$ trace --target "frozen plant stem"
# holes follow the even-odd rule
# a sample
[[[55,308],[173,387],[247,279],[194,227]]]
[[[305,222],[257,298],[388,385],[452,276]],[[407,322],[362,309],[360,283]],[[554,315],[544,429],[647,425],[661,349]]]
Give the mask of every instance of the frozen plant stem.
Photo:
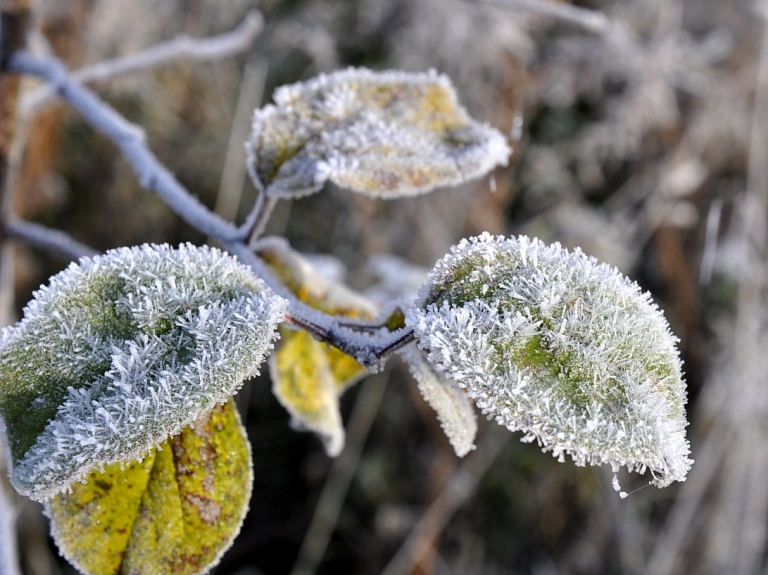
[[[366,368],[375,372],[379,370],[384,360],[398,350],[415,340],[413,329],[405,328],[398,330],[380,338],[376,338],[367,334],[363,334],[341,326],[336,322],[323,325],[309,317],[302,316],[296,306],[292,306],[284,321],[306,331],[320,341],[330,344],[354,358]]]
[[[244,223],[239,229],[243,238],[247,238],[246,243],[253,249],[258,239],[262,234],[269,218],[278,201],[277,197],[267,195],[264,190],[260,192],[254,207]]]
[[[528,12],[550,17],[579,26],[584,29],[597,34],[603,34],[608,30],[610,22],[602,12],[580,8],[568,4],[555,2],[547,0],[482,0],[483,2],[500,6],[514,10]]]
[[[125,159],[130,163],[137,175],[142,186],[155,192],[181,217],[199,231],[225,241],[240,239],[238,229],[214,214],[188,192],[159,161],[146,145],[143,131],[126,120],[94,93],[73,80],[66,70],[58,61],[38,58],[22,51],[11,56],[8,65],[10,71],[29,74],[43,78],[54,88],[61,97],[81,113],[88,123],[112,141],[120,150]]]
[[[180,35],[172,40],[155,45],[142,52],[115,59],[100,62],[72,72],[72,79],[81,83],[103,81],[122,75],[158,67],[184,59],[213,60],[244,52],[251,44],[263,27],[263,18],[258,11],[254,10],[248,13],[236,29],[219,35],[206,38],[194,38],[184,35]],[[25,112],[33,112],[48,103],[56,93],[50,87],[44,86],[34,90],[25,96],[22,103]]]
[[[20,239],[33,246],[40,248],[69,260],[76,260],[83,257],[94,257],[98,252],[86,245],[79,242],[64,232],[46,227],[42,225],[10,216],[5,223],[5,230],[8,236]]]

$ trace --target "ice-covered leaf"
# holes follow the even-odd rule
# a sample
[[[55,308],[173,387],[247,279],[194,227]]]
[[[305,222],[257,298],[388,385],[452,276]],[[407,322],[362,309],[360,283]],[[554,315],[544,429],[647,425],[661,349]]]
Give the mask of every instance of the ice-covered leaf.
[[[335,348],[316,341],[308,333],[281,328],[281,340],[269,361],[274,394],[291,415],[296,427],[317,433],[330,457],[338,455],[343,447],[345,438],[339,406],[339,397],[348,387],[361,379],[368,372],[356,360]],[[345,286],[327,279],[316,271],[310,261],[292,250],[284,240],[270,238],[259,243],[257,253],[294,295],[312,307],[334,315],[358,318],[372,318],[375,309],[368,301]]]
[[[316,192],[329,180],[344,188],[374,196],[389,198],[426,192],[440,186],[455,185],[484,175],[497,166],[506,164],[511,151],[503,135],[489,126],[472,120],[460,104],[449,78],[435,73],[375,72],[364,69],[348,69],[303,82],[282,87],[275,92],[274,103],[254,112],[252,136],[247,143],[249,170],[256,186],[273,196],[294,197]]]
[[[247,509],[252,483],[252,470],[249,443],[231,399],[194,422],[179,434],[164,441],[158,450],[153,450],[140,461],[107,466],[103,471],[92,471],[82,483],[76,481],[68,492],[58,494],[46,503],[46,512],[51,520],[52,534],[62,554],[81,571],[89,575],[144,574],[172,573],[189,575],[207,572],[216,563],[238,533]]]
[[[661,311],[638,286],[612,268],[578,251],[569,252],[558,244],[548,246],[526,237],[506,238],[484,235],[463,241],[434,267],[415,307],[406,317],[429,361],[457,385],[466,390],[482,410],[510,429],[523,431],[526,442],[535,440],[561,460],[568,453],[578,465],[610,463],[615,471],[624,466],[633,471],[651,470],[652,483],[660,487],[684,479],[690,466],[685,413],[686,394],[676,342]]]
[[[276,335],[276,326],[284,316],[286,303],[232,257],[216,249],[183,245],[178,248],[147,245],[135,248],[121,248],[71,266],[51,279],[26,307],[21,323],[3,331],[0,343],[0,414],[7,430],[12,465],[11,480],[18,491],[36,499],[45,499],[59,492],[95,468],[138,458],[232,395],[246,378],[256,374]]]
[[[465,391],[453,385],[427,361],[422,352],[411,345],[402,350],[401,354],[408,364],[411,372],[417,381],[419,390],[426,401],[436,412],[442,428],[458,456],[463,457],[474,448],[474,441],[477,431],[477,422],[473,407]]]

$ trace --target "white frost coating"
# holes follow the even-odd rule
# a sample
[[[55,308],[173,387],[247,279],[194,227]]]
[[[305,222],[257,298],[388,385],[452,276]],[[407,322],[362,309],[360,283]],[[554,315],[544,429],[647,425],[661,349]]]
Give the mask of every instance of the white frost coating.
[[[557,244],[547,246],[535,239],[494,237],[484,234],[456,245],[433,269],[414,309],[409,310],[406,320],[431,363],[457,385],[466,390],[482,411],[510,429],[524,431],[523,441],[535,441],[561,461],[568,453],[577,465],[610,463],[615,473],[621,466],[642,473],[648,468],[653,476],[651,483],[660,487],[684,479],[692,463],[685,433],[686,395],[676,343],[660,310],[639,287],[610,266],[598,262],[577,249],[571,253]]]
[[[396,71],[377,72],[351,68],[304,82],[278,88],[274,95],[275,105],[268,105],[254,113],[252,135],[246,144],[250,174],[258,188],[273,196],[294,197],[317,192],[328,179],[341,187],[371,195],[389,198],[427,192],[439,186],[450,186],[484,175],[497,166],[506,164],[511,151],[504,136],[492,127],[473,121],[459,103],[449,78],[432,72],[419,74]]]
[[[19,492],[39,500],[51,497],[93,470],[115,462],[138,459],[169,436],[174,435],[237,391],[245,379],[256,374],[276,335],[276,326],[284,316],[287,302],[275,294],[232,257],[213,248],[182,245],[177,250],[165,245],[146,245],[135,248],[121,248],[70,266],[34,295],[20,323],[4,331],[0,347],[0,407],[14,453],[11,480]],[[51,414],[39,420],[39,428],[29,422],[40,414]]]
[[[400,352],[408,364],[412,374],[417,381],[419,390],[426,401],[436,412],[442,428],[458,456],[463,457],[475,448],[474,441],[477,431],[477,422],[474,409],[465,391],[455,387],[438,373],[415,346],[409,345]]]

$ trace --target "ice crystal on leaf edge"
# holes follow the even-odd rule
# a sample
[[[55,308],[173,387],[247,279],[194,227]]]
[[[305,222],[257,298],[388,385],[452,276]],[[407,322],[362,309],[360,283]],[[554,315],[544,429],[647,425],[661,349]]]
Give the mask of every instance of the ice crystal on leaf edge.
[[[651,483],[660,488],[684,479],[692,463],[685,433],[686,394],[676,342],[661,311],[637,285],[610,266],[599,263],[578,249],[572,251],[525,237],[493,237],[487,233],[461,242],[435,266],[406,320],[430,362],[454,384],[466,391],[483,412],[511,430],[524,432],[523,441],[535,441],[562,462],[566,453],[580,466],[610,464],[615,473],[622,467],[641,473],[651,471]]]

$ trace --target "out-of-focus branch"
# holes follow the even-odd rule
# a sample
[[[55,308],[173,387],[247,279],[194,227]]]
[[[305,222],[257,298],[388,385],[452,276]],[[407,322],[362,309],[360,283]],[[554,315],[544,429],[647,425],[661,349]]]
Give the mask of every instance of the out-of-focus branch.
[[[226,57],[246,51],[252,44],[254,40],[263,27],[263,18],[260,12],[253,10],[248,13],[237,28],[227,33],[206,38],[194,38],[184,35],[178,36],[172,40],[155,45],[141,52],[123,57],[96,63],[71,73],[71,79],[81,83],[87,83],[107,80],[115,77],[172,63],[183,59],[214,60]],[[26,94],[21,102],[25,112],[33,112],[50,101],[56,94],[50,86],[42,86]]]
[[[290,575],[314,575],[325,553],[329,541],[337,523],[344,499],[357,470],[364,445],[380,405],[388,380],[388,376],[379,376],[366,382],[358,397],[348,426],[347,443],[339,457],[335,459],[316,507],[311,524],[306,533],[303,543]]]
[[[38,76],[44,79],[96,129],[108,138],[117,146],[136,173],[142,186],[157,193],[178,215],[202,233],[213,236],[223,241],[239,240],[238,231],[233,225],[214,214],[187,191],[147,147],[142,129],[129,122],[91,91],[74,80],[59,62],[51,59],[43,59],[21,52],[11,56],[8,65],[9,70]]]
[[[576,7],[569,4],[554,2],[547,0],[474,0],[478,2],[496,5],[518,11],[528,12],[554,18],[580,27],[591,32],[601,34],[606,33],[610,26],[610,21],[602,12]]]
[[[419,562],[428,549],[420,547],[419,543],[432,541],[459,508],[467,502],[475,492],[479,482],[499,455],[510,437],[506,431],[500,427],[490,427],[476,450],[468,457],[455,475],[425,513],[382,573],[382,575],[403,575],[408,573],[411,565]]]
[[[99,252],[76,240],[64,232],[46,227],[39,224],[15,218],[9,218],[6,222],[6,232],[9,237],[13,237],[23,240],[31,246],[40,248],[57,255],[67,260],[76,260],[82,257],[92,257]]]
[[[10,163],[9,159],[15,132],[17,106],[20,83],[20,76],[13,74],[8,74],[8,63],[11,57],[15,52],[24,48],[29,18],[29,0],[0,0],[0,196],[0,204],[3,216],[10,208],[10,200],[5,186],[7,170]],[[0,231],[3,224],[0,220]]]

